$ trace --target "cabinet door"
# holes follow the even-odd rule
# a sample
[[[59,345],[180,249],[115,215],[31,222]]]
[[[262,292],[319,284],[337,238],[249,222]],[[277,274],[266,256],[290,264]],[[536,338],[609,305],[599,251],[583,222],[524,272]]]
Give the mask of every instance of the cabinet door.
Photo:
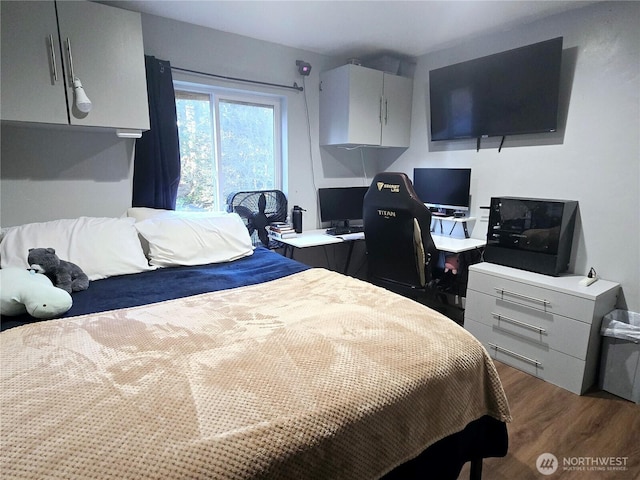
[[[412,79],[394,75],[386,74],[384,76],[382,133],[381,140],[381,145],[387,147],[405,147],[409,146],[410,140],[410,131],[412,100]]]
[[[64,2],[57,2],[60,36],[63,46],[66,75],[68,104],[71,124],[80,125],[149,130],[149,119],[141,22],[140,14],[91,2]],[[80,79],[86,93],[94,106],[87,115],[75,109],[68,48],[70,42],[74,74]]]
[[[355,144],[380,145],[381,135],[383,100],[383,83],[384,73],[376,70],[350,65],[349,82],[349,100],[348,143]]]
[[[1,66],[1,120],[68,124],[63,75],[54,2],[49,1],[35,2],[11,2],[1,1],[1,43],[2,47]]]
[[[321,73],[320,114],[320,145],[360,144],[371,145],[380,145],[383,72],[370,69],[355,65],[346,65]]]

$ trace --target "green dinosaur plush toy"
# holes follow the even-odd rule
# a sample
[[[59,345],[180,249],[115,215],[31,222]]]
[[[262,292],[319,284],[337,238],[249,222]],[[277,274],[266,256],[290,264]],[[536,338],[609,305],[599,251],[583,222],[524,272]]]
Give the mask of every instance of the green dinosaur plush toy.
[[[13,267],[0,269],[0,314],[10,316],[20,315],[26,313],[36,318],[47,319],[56,317],[68,311],[72,305],[71,295],[64,290],[53,286],[51,280],[44,275],[31,271]]]

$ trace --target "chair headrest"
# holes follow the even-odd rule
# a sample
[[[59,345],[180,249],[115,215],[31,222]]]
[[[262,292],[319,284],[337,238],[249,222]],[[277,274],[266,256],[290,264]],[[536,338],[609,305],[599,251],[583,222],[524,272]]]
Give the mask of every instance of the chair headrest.
[[[376,174],[367,195],[385,202],[404,202],[409,198],[420,201],[419,200],[413,188],[412,183],[407,175],[401,172],[384,172]]]

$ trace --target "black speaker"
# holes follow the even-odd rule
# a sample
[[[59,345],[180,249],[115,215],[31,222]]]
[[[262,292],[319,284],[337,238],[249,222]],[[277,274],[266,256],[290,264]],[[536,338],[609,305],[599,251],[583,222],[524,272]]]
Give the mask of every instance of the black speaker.
[[[298,72],[303,76],[307,76],[310,74],[311,68],[312,68],[310,64],[301,60],[296,60],[296,64],[298,67]]]

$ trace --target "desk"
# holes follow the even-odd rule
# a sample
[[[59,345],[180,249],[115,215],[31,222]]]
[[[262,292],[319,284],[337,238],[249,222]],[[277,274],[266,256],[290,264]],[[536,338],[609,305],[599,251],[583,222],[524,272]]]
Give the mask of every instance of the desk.
[[[458,238],[442,235],[432,234],[432,238],[437,250],[452,253],[459,253],[484,247],[486,244],[486,240],[483,240],[471,238]]]
[[[326,229],[319,229],[315,230],[311,230],[305,231],[293,237],[282,239],[277,239],[278,242],[283,243],[285,247],[302,248],[327,245],[331,244],[340,243],[347,241],[340,236],[333,236],[326,233]],[[354,235],[359,235],[359,239],[364,239],[364,233],[358,234],[349,234],[349,236]]]
[[[355,241],[364,240],[364,232],[335,236],[327,234],[325,229],[318,229],[305,231],[295,237],[277,240],[284,245],[284,255],[293,259],[293,253],[295,248],[304,248],[318,246],[323,246],[342,243],[349,242],[349,249],[344,269],[345,275],[348,271]]]
[[[355,241],[364,240],[364,233],[347,234],[338,236],[328,235],[325,229],[318,229],[305,231],[295,237],[277,240],[285,246],[284,255],[292,259],[295,248],[303,248],[328,245],[349,242],[349,250],[344,271],[346,273],[348,270]],[[444,235],[431,234],[437,250],[445,252],[456,253],[477,249],[485,246],[486,241],[472,238],[456,238]]]

